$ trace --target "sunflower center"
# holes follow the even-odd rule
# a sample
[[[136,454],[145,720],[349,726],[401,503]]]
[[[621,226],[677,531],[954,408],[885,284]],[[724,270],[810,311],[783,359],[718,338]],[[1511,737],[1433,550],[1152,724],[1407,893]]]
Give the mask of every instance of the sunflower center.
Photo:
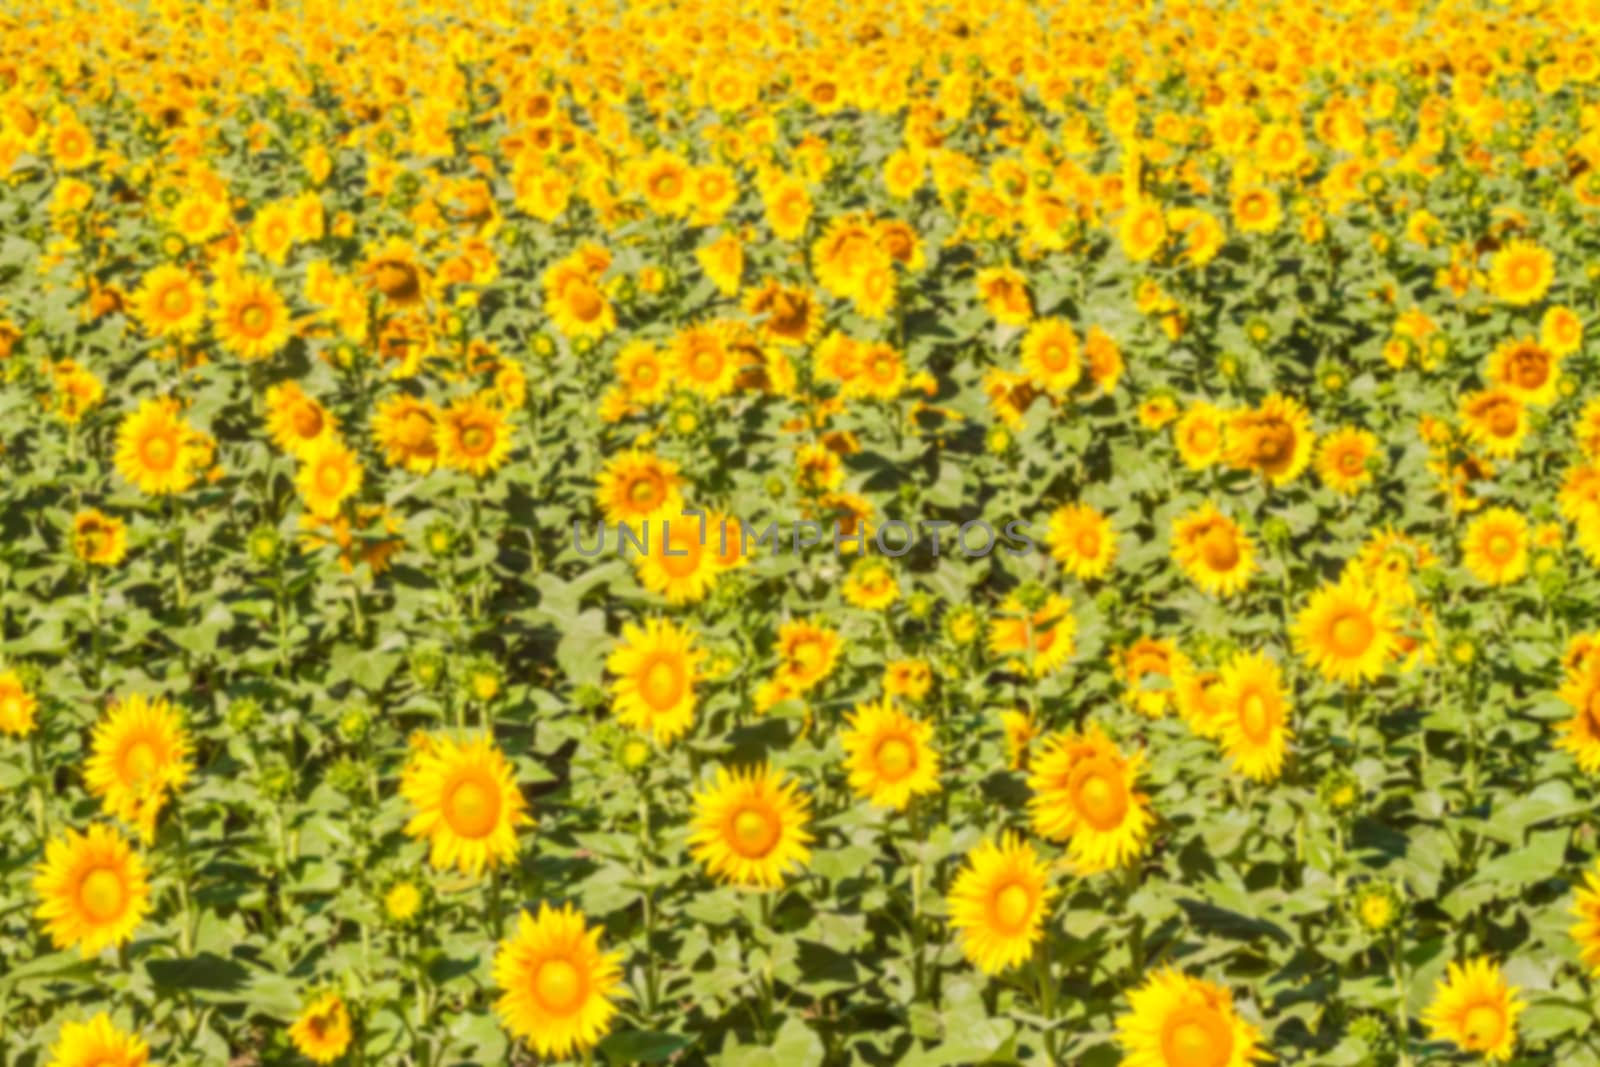
[[[1085,557],[1093,557],[1098,554],[1100,547],[1100,538],[1098,532],[1092,528],[1080,531],[1076,536],[1076,546],[1079,554]]]
[[[602,302],[600,296],[592,286],[585,284],[575,284],[568,289],[567,300],[569,307],[574,316],[585,322],[590,322],[598,318],[602,310]]]
[[[1240,559],[1240,548],[1231,530],[1217,524],[1204,534],[1199,545],[1201,557],[1209,568],[1216,571],[1230,571],[1237,565]]]
[[[668,709],[677,703],[683,694],[684,682],[682,669],[674,659],[664,656],[657,659],[644,671],[639,688],[646,702],[653,708],[659,711]]]
[[[407,263],[392,261],[386,261],[379,264],[374,273],[377,287],[387,298],[397,301],[410,301],[420,295],[420,278],[414,267]]]
[[[1530,288],[1536,283],[1538,275],[1535,265],[1526,261],[1522,261],[1515,264],[1510,271],[1511,280],[1518,289]]]
[[[238,312],[238,322],[243,331],[254,336],[259,336],[265,332],[270,322],[270,316],[266,308],[259,304],[253,303],[245,306]]]
[[[693,354],[689,362],[689,368],[692,375],[702,381],[711,381],[716,379],[722,368],[723,361],[719,354],[713,351],[702,349]]]
[[[329,496],[336,496],[343,490],[345,483],[344,471],[341,464],[335,463],[327,463],[319,466],[317,473],[317,484],[320,491]]]
[[[1352,477],[1361,473],[1364,465],[1364,459],[1360,453],[1353,451],[1345,451],[1339,459],[1339,466],[1343,474]]]
[[[141,458],[147,468],[158,471],[168,469],[174,464],[177,453],[176,443],[170,434],[157,434],[146,438],[140,449]]]
[[[493,433],[486,427],[474,424],[463,428],[460,435],[460,442],[462,450],[470,455],[476,456],[481,455],[488,451],[493,442]]]
[[[1484,554],[1495,563],[1505,563],[1514,555],[1516,547],[1515,539],[1508,533],[1501,531],[1496,531],[1487,538],[1484,545]]]
[[[125,751],[123,759],[124,776],[130,781],[136,783],[144,781],[151,776],[159,764],[158,752],[149,741],[139,740],[130,745]]]
[[[1240,700],[1238,712],[1240,728],[1251,741],[1260,744],[1268,740],[1271,730],[1271,713],[1267,700],[1259,691],[1251,691]]]
[[[762,859],[771,852],[777,841],[780,829],[777,819],[769,812],[757,807],[744,807],[734,816],[731,826],[731,847],[742,856],[751,859]]]
[[[96,868],[86,875],[79,887],[79,902],[86,914],[96,922],[107,922],[119,916],[123,911],[127,895],[122,878],[115,870],[108,868]]]
[[[683,190],[683,184],[679,175],[674,171],[663,171],[653,176],[650,181],[650,188],[655,197],[662,200],[673,200],[680,196]]]
[[[1273,423],[1262,428],[1258,433],[1255,445],[1255,462],[1264,469],[1271,472],[1287,465],[1293,454],[1295,435],[1293,428],[1279,423]]]
[[[1499,1044],[1503,1033],[1505,1022],[1503,1014],[1499,1008],[1492,1004],[1475,1004],[1464,1015],[1462,1029],[1469,1047],[1476,1049],[1491,1048]]]
[[[658,478],[652,475],[645,475],[634,479],[627,488],[627,497],[630,503],[641,508],[654,507],[662,501],[664,495]]]
[[[486,836],[497,824],[500,807],[500,800],[496,792],[489,783],[470,779],[459,783],[448,794],[445,805],[445,816],[452,829],[462,837],[479,838]]]
[[[1074,796],[1078,813],[1097,830],[1110,831],[1122,825],[1128,809],[1129,797],[1121,778],[1113,768],[1090,764],[1076,785]]]
[[[915,755],[913,748],[907,741],[901,738],[889,738],[879,744],[875,752],[877,769],[881,777],[892,782],[898,781],[908,775],[914,767]]]
[[[997,925],[1008,931],[1019,931],[1027,922],[1031,914],[1033,903],[1033,896],[1025,886],[1014,883],[1006,886],[995,895],[993,902],[993,913]]]
[[[185,315],[192,309],[193,301],[187,289],[181,286],[173,286],[165,289],[161,292],[158,302],[161,311],[166,315],[177,318]]]
[[[560,1014],[570,1011],[581,999],[584,992],[582,978],[577,968],[566,959],[550,959],[541,964],[535,977],[535,991],[540,1002],[549,1011]]]
[[[1537,352],[1520,353],[1514,364],[1514,378],[1520,387],[1531,390],[1539,388],[1544,385],[1549,375],[1548,362]]]
[[[1048,370],[1052,372],[1058,372],[1067,368],[1072,358],[1072,354],[1064,344],[1056,340],[1052,340],[1041,346],[1039,357],[1040,363]]]
[[[672,524],[663,529],[662,553],[659,558],[659,566],[671,576],[681,578],[694,574],[699,568],[703,547],[696,532],[684,524]],[[670,553],[665,550],[671,548]]]
[[[1501,404],[1492,409],[1487,420],[1491,433],[1497,437],[1510,437],[1515,433],[1517,426],[1517,413],[1507,405]]]
[[[1192,428],[1188,435],[1188,442],[1192,450],[1201,454],[1208,454],[1216,448],[1217,442],[1217,433],[1214,427],[1208,424],[1201,424]]]
[[[1233,1036],[1230,1028],[1215,1010],[1201,1006],[1181,1008],[1169,1016],[1162,1030],[1161,1045],[1166,1067],[1223,1067],[1231,1058],[1233,1050]]]
[[[1329,629],[1330,641],[1336,653],[1343,657],[1352,657],[1361,655],[1370,646],[1374,633],[1374,627],[1364,613],[1359,611],[1346,611],[1335,618]]]
[[[314,403],[302,403],[295,408],[292,417],[292,424],[297,435],[306,439],[316,438],[322,431],[324,423],[321,411]]]

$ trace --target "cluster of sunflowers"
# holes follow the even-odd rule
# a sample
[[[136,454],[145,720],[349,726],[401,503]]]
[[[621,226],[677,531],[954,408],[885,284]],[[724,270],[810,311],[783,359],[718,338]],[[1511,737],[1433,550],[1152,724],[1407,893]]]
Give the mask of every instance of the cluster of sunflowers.
[[[589,1062],[715,1064],[1411,1065],[1477,1060],[1598,1067],[1600,676],[1600,371],[1590,340],[1600,284],[1600,7],[1591,1],[825,0],[503,0],[79,0],[0,13],[0,1067]]]

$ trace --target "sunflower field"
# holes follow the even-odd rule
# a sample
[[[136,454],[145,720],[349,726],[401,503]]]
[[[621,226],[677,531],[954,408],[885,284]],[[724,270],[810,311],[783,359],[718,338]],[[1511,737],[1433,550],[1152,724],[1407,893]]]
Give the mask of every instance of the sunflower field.
[[[65,0],[5,4],[0,24],[0,1067],[455,1067],[559,1062],[780,1067],[998,1064],[1187,1067],[1600,1064],[1600,346],[1600,2],[1589,0]]]

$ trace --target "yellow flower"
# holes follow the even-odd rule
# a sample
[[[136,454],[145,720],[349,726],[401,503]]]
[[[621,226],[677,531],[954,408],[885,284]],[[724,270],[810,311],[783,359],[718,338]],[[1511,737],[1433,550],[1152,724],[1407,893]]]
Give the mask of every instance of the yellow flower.
[[[320,1064],[331,1064],[344,1054],[352,1039],[352,1027],[347,1007],[338,993],[330,991],[317,996],[305,1006],[289,1030],[289,1036],[298,1052]]]
[[[422,905],[422,893],[414,883],[407,881],[401,881],[394,884],[385,894],[383,900],[385,912],[391,920],[397,923],[406,923],[416,916]]]
[[[509,456],[511,448],[511,433],[505,413],[483,393],[457,399],[436,419],[435,442],[440,466],[465,472],[481,478],[501,467]]]
[[[1069,322],[1059,318],[1046,318],[1034,322],[1029,328],[1022,342],[1022,367],[1034,383],[1044,390],[1057,395],[1066,395],[1078,381],[1082,372],[1078,339]]]
[[[1595,867],[1584,873],[1584,884],[1576,888],[1574,901],[1570,914],[1579,920],[1570,929],[1570,934],[1577,943],[1582,964],[1592,976],[1600,973],[1600,862]]]
[[[863,557],[853,564],[841,587],[841,593],[844,599],[853,606],[871,611],[880,611],[890,606],[899,596],[899,586],[892,567],[882,558]]]
[[[115,464],[119,473],[143,492],[150,495],[168,495],[184,491],[193,484],[210,451],[202,445],[198,434],[179,416],[177,401],[169,399],[145,399],[136,411],[124,417],[118,428]]]
[[[1397,633],[1388,609],[1374,590],[1355,573],[1347,571],[1337,584],[1325,585],[1314,593],[1308,603],[1298,614],[1293,629],[1293,640],[1297,652],[1326,678],[1352,685],[1378,677],[1395,648]]]
[[[1511,1058],[1516,1041],[1516,1022],[1526,1005],[1517,995],[1520,990],[1507,984],[1498,964],[1485,957],[1476,957],[1463,963],[1450,962],[1446,976],[1437,983],[1433,999],[1422,1019],[1434,1038],[1452,1042],[1465,1051],[1482,1053],[1487,1059],[1505,1061]]]
[[[153,841],[156,821],[168,795],[181,790],[193,768],[189,759],[193,749],[176,710],[165,700],[136,694],[114,703],[92,732],[90,756],[85,768],[85,783],[92,794],[101,798],[103,812],[135,827],[145,842]]]
[[[948,908],[950,926],[961,933],[962,952],[985,974],[996,974],[1025,961],[1043,934],[1043,924],[1058,890],[1048,884],[1048,870],[1031,845],[1010,833],[997,844],[990,840],[983,841],[968,855],[966,864],[956,876],[949,893]]]
[[[526,813],[526,802],[513,777],[512,766],[486,735],[461,745],[448,738],[429,738],[427,746],[414,752],[402,775],[400,791],[415,811],[404,830],[408,836],[430,841],[430,862],[435,869],[455,868],[466,874],[480,875],[485,868],[513,861],[517,853],[517,829],[532,822]]]
[[[0,731],[18,737],[25,736],[34,729],[37,700],[26,688],[20,676],[13,669],[0,673]]]
[[[1121,1067],[1243,1067],[1272,1058],[1262,1046],[1262,1032],[1239,1015],[1230,992],[1224,986],[1188,976],[1168,966],[1150,975],[1143,984],[1128,993],[1130,1012],[1116,1018],[1118,1040],[1125,1052]]]
[[[1234,770],[1258,781],[1273,781],[1279,776],[1290,736],[1288,696],[1277,664],[1262,652],[1236,654],[1221,670],[1215,699],[1222,709],[1218,725],[1221,744]]]
[[[976,280],[978,294],[988,311],[996,320],[1005,325],[1026,326],[1033,317],[1033,309],[1025,278],[1019,271],[1009,267],[998,267],[979,270]]]
[[[837,632],[823,625],[802,619],[781,624],[777,633],[777,649],[780,660],[779,672],[784,681],[795,690],[806,691],[818,685],[832,673],[843,644]]]
[[[1245,588],[1256,569],[1254,544],[1236,522],[1222,513],[1214,503],[1208,502],[1174,519],[1171,542],[1171,554],[1186,575],[1206,592],[1223,597],[1231,596]]]
[[[678,515],[658,522],[643,523],[631,534],[645,551],[634,556],[633,562],[638,579],[645,588],[664,597],[672,604],[696,603],[705,598],[713,587],[723,567],[719,558],[710,548],[719,546],[719,538],[710,532],[715,528],[708,517],[705,526],[696,515]],[[739,530],[730,530],[727,535],[732,543],[740,540]],[[628,540],[621,542],[634,546],[636,541]]]
[[[147,1067],[149,1051],[147,1043],[137,1035],[121,1031],[114,1023],[110,1015],[102,1011],[93,1016],[87,1023],[68,1021],[62,1025],[57,1041],[50,1049],[50,1060],[47,1067]]]
[[[288,341],[291,332],[287,307],[269,279],[243,274],[219,285],[215,294],[216,306],[212,313],[212,321],[217,340],[223,349],[247,361],[263,360],[277,353]]]
[[[1463,561],[1468,570],[1480,581],[1495,586],[1510,584],[1524,576],[1528,569],[1529,527],[1526,518],[1510,508],[1496,507],[1483,512],[1467,528],[1463,537]]]
[[[1346,426],[1321,438],[1316,455],[1316,470],[1323,483],[1339,493],[1353,496],[1372,479],[1372,474],[1368,467],[1368,459],[1377,453],[1378,443],[1376,436],[1365,430]]]
[[[1029,813],[1034,832],[1052,840],[1068,842],[1069,855],[1081,874],[1097,873],[1132,864],[1142,854],[1154,820],[1147,797],[1134,789],[1143,760],[1142,752],[1127,759],[1093,723],[1084,731],[1049,735],[1030,757],[1028,785],[1033,794],[1029,801]]]
[[[95,509],[87,509],[77,513],[73,519],[72,543],[74,554],[84,562],[95,566],[110,567],[119,564],[126,554],[126,526],[120,519],[106,515]]]
[[[1558,693],[1559,698],[1574,710],[1572,718],[1556,724],[1561,735],[1556,742],[1558,748],[1572,753],[1581,770],[1588,775],[1600,772],[1600,658],[1591,657],[1570,668]],[[0,678],[0,691],[3,691],[3,678]]]
[[[1038,610],[1028,611],[1014,594],[1007,597],[989,626],[988,647],[997,656],[1015,656],[1017,669],[1028,670],[1037,678],[1053,671],[1071,657],[1075,650],[1074,637],[1077,625],[1068,602],[1060,596],[1050,595]]]
[[[1233,467],[1258,471],[1275,485],[1283,485],[1297,477],[1310,461],[1314,439],[1308,414],[1297,401],[1279,394],[1271,394],[1255,409],[1246,409],[1232,414],[1226,428],[1226,458]]]
[[[500,994],[495,1003],[495,1012],[512,1037],[528,1042],[540,1056],[564,1059],[576,1051],[587,1052],[609,1031],[616,1009],[612,1000],[624,995],[620,968],[621,954],[603,952],[600,946],[601,927],[589,928],[583,915],[568,904],[558,911],[541,901],[537,917],[524,910],[519,913],[515,934],[497,945],[493,963],[493,977]]]
[[[1084,504],[1071,504],[1060,507],[1051,515],[1049,525],[1049,542],[1052,555],[1068,573],[1085,580],[1103,577],[1114,562],[1117,552],[1117,534],[1109,519],[1091,506]]]
[[[931,746],[932,728],[895,708],[890,700],[858,704],[846,718],[847,730],[841,734],[851,789],[870,803],[895,810],[904,810],[914,795],[932,794],[939,791],[940,756]]]
[[[326,519],[337,515],[343,502],[358,492],[363,482],[364,472],[354,453],[332,434],[328,434],[305,446],[301,456],[301,464],[296,477],[296,486],[308,510],[315,516]]]
[[[679,332],[672,341],[672,355],[677,383],[689,391],[708,400],[715,400],[727,395],[735,389],[740,363],[728,344],[729,329],[719,322],[691,327]]]
[[[691,854],[720,882],[753,889],[772,889],[781,886],[785,872],[805,866],[810,860],[809,801],[795,782],[763,764],[730,772],[719,765],[713,782],[696,789],[693,798],[693,815],[689,840]]]
[[[684,510],[680,488],[682,482],[677,464],[642,451],[630,450],[609,458],[597,480],[597,500],[606,521],[640,527],[634,532],[643,533],[642,527],[651,520],[677,517]],[[653,524],[657,531],[660,524]]]
[[[1212,404],[1201,401],[1190,406],[1177,421],[1173,435],[1181,459],[1190,470],[1203,470],[1218,462],[1222,456],[1224,414]]]
[[[1543,298],[1555,277],[1554,260],[1551,253],[1534,242],[1519,239],[1510,241],[1494,255],[1490,268],[1490,290],[1496,298],[1514,306],[1526,306]]]
[[[1509,458],[1518,451],[1528,431],[1529,425],[1525,406],[1516,394],[1504,387],[1466,393],[1459,402],[1459,413],[1468,438],[1490,456],[1497,458]]]
[[[204,323],[206,315],[205,293],[200,281],[184,268],[171,265],[160,265],[146,274],[133,298],[134,315],[146,333],[167,338],[189,338],[197,334]]]
[[[95,823],[82,835],[71,829],[47,843],[44,860],[37,866],[32,888],[42,898],[34,914],[43,921],[52,943],[58,950],[77,946],[86,960],[106,948],[126,943],[150,910],[150,890],[145,863],[124,838],[112,827]]]
[[[267,426],[274,443],[288,454],[297,458],[304,458],[310,446],[324,437],[337,433],[337,420],[315,399],[307,395],[296,382],[291,380],[270,387],[266,393]]]
[[[427,474],[435,468],[439,459],[438,429],[441,417],[441,411],[430,401],[401,393],[378,402],[372,416],[372,432],[377,443],[384,451],[386,463],[391,467],[398,467],[415,474]]]
[[[704,654],[694,647],[694,634],[662,619],[649,619],[641,626],[630,623],[623,627],[623,643],[609,654],[606,669],[615,676],[611,683],[612,709],[622,724],[653,736],[659,743],[669,743],[689,730],[694,721],[697,668]]]
[[[1488,361],[1487,375],[1490,381],[1506,390],[1527,405],[1546,405],[1555,398],[1560,378],[1559,358],[1532,338],[1517,338],[1504,341],[1491,352]]]

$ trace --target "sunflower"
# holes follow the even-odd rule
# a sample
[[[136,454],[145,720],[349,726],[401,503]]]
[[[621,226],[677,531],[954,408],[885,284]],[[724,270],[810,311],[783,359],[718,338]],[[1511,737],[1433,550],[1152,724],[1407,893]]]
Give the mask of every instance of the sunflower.
[[[136,1034],[126,1033],[117,1027],[108,1013],[100,1011],[85,1024],[71,1021],[63,1023],[56,1043],[51,1046],[49,1067],[147,1067],[149,1052],[148,1044]]]
[[[1234,770],[1258,781],[1274,781],[1281,772],[1287,742],[1293,734],[1288,724],[1288,696],[1277,664],[1262,652],[1237,654],[1221,669],[1216,700],[1222,709],[1219,738]]]
[[[64,838],[53,838],[47,843],[44,860],[37,867],[32,887],[42,900],[34,914],[45,923],[46,931],[57,950],[77,946],[86,960],[106,948],[126,943],[150,910],[150,890],[145,863],[121,834],[108,825],[94,824],[83,835],[67,828]]]
[[[664,399],[669,391],[671,381],[661,350],[647,341],[635,340],[625,344],[614,360],[614,372],[626,393],[628,400],[634,404],[655,404]]]
[[[1378,450],[1378,438],[1368,431],[1352,427],[1344,427],[1321,438],[1316,451],[1315,468],[1323,483],[1336,492],[1345,495],[1354,495],[1373,478],[1368,463]]]
[[[899,811],[905,809],[914,795],[932,794],[939,791],[940,756],[931,745],[932,727],[896,709],[889,699],[858,704],[846,720],[847,729],[841,735],[850,785],[857,795],[875,805]]]
[[[1509,458],[1518,451],[1529,429],[1529,423],[1525,406],[1516,394],[1505,388],[1495,388],[1466,394],[1460,401],[1459,412],[1467,437],[1492,458]]]
[[[1118,237],[1125,255],[1132,262],[1142,262],[1152,259],[1161,249],[1168,239],[1168,229],[1159,203],[1153,200],[1141,198],[1128,205],[1118,224]]]
[[[350,1045],[352,1038],[352,1024],[346,1004],[337,992],[328,991],[312,999],[302,1010],[289,1030],[289,1036],[296,1049],[303,1055],[320,1064],[329,1064],[339,1059]]]
[[[296,479],[296,486],[309,512],[317,517],[327,519],[337,515],[343,502],[358,492],[363,482],[364,472],[354,452],[347,448],[337,436],[329,434],[308,445],[303,451]]]
[[[1053,671],[1073,655],[1075,648],[1076,621],[1066,600],[1058,595],[1051,595],[1035,610],[1030,610],[1012,593],[1001,605],[998,616],[989,623],[988,647],[993,654],[1017,656],[1016,669],[1030,670],[1034,677],[1041,677]]]
[[[1203,470],[1218,462],[1222,455],[1224,416],[1220,410],[1208,402],[1200,401],[1189,406],[1178,419],[1173,431],[1173,438],[1181,459],[1189,470]]]
[[[1527,1005],[1517,996],[1519,989],[1508,985],[1498,964],[1486,957],[1477,957],[1462,963],[1450,962],[1445,977],[1437,982],[1433,999],[1422,1018],[1435,1039],[1449,1041],[1466,1051],[1482,1053],[1486,1059],[1505,1061],[1511,1058],[1516,1040],[1517,1019]]]
[[[672,354],[677,382],[691,392],[708,400],[716,400],[732,392],[738,379],[739,362],[727,343],[728,332],[722,325],[714,323],[692,327],[679,332],[672,340]]]
[[[1099,578],[1105,575],[1114,561],[1117,553],[1117,534],[1109,519],[1093,507],[1081,503],[1060,506],[1050,517],[1048,537],[1052,555],[1067,572],[1083,580]]]
[[[223,349],[246,361],[263,360],[277,353],[288,341],[290,332],[288,308],[270,280],[258,276],[242,275],[220,284],[215,293],[216,306],[211,313],[216,339]]]
[[[843,644],[837,632],[825,626],[806,620],[794,620],[780,625],[777,634],[777,649],[780,660],[779,674],[790,687],[801,692],[810,690],[827,678],[833,671]]]
[[[1078,339],[1069,322],[1059,318],[1046,318],[1035,321],[1029,328],[1022,342],[1021,365],[1032,381],[1045,391],[1058,395],[1068,394],[1078,381],[1082,373]]]
[[[807,830],[811,804],[795,782],[763,764],[731,772],[718,766],[714,781],[696,789],[693,798],[694,812],[689,839],[691,854],[720,882],[755,889],[779,888],[787,870],[804,867],[809,861],[812,837]]]
[[[1559,358],[1576,353],[1582,346],[1585,331],[1583,321],[1572,309],[1559,305],[1548,308],[1541,319],[1540,334],[1540,343]]]
[[[814,275],[821,286],[834,297],[850,298],[856,294],[859,283],[868,267],[887,257],[879,245],[873,222],[869,216],[859,213],[850,213],[835,218],[813,244],[811,254]]]
[[[388,305],[400,308],[414,307],[423,303],[429,293],[430,280],[415,251],[408,243],[397,237],[392,237],[379,247],[369,249],[360,271],[372,290],[383,297]]]
[[[1143,758],[1140,752],[1126,759],[1112,742],[1092,723],[1085,731],[1049,735],[1029,758],[1029,815],[1034,832],[1052,840],[1068,842],[1069,855],[1081,874],[1098,873],[1130,864],[1140,856],[1155,820],[1150,810],[1148,797],[1134,790]]]
[[[297,382],[291,380],[270,387],[266,392],[267,427],[274,443],[286,453],[297,458],[302,458],[309,447],[323,437],[337,432],[337,421],[320,402],[306,394]]]
[[[863,556],[852,565],[841,587],[841,594],[848,604],[869,611],[881,611],[893,604],[900,597],[900,588],[893,569],[884,559]]]
[[[1514,306],[1525,306],[1541,300],[1549,290],[1555,275],[1554,260],[1550,252],[1533,242],[1519,239],[1510,241],[1494,255],[1489,272],[1490,290],[1497,299]]]
[[[73,518],[72,543],[74,555],[83,562],[94,566],[111,567],[121,562],[126,553],[126,526],[120,519],[106,515],[95,509],[86,509],[77,513]]]
[[[1033,309],[1025,278],[1019,271],[1009,267],[998,267],[979,270],[976,280],[978,295],[991,315],[1002,324],[1016,326],[1026,326],[1033,317]]]
[[[124,417],[117,429],[115,465],[119,473],[142,492],[151,495],[167,495],[185,491],[193,484],[209,450],[204,448],[199,436],[179,414],[177,401],[170,399],[145,399],[136,411]]]
[[[1221,512],[1214,503],[1208,502],[1174,519],[1171,538],[1171,555],[1187,576],[1206,592],[1217,596],[1228,597],[1242,590],[1256,571],[1254,544],[1239,524]]]
[[[1262,1046],[1262,1032],[1238,1014],[1230,991],[1221,985],[1191,977],[1169,967],[1156,971],[1128,995],[1130,1012],[1117,1018],[1118,1040],[1125,1052],[1121,1067],[1243,1067],[1272,1058]]]
[[[459,398],[438,416],[435,431],[435,442],[440,466],[465,472],[481,479],[504,464],[511,450],[511,432],[505,412],[483,392],[471,396]]]
[[[1580,920],[1568,930],[1579,947],[1580,960],[1591,976],[1600,974],[1600,863],[1594,868],[1583,873],[1584,883],[1576,889],[1574,901],[1570,914]]]
[[[25,736],[33,730],[36,724],[35,715],[38,700],[28,690],[20,675],[14,670],[0,671],[0,732],[19,737]]]
[[[526,813],[526,801],[514,781],[512,767],[490,738],[486,736],[461,744],[444,737],[429,737],[413,755],[402,773],[400,792],[416,811],[404,830],[409,837],[430,839],[430,862],[435,869],[454,868],[477,877],[486,868],[515,860],[518,828],[531,822]]]
[[[1026,960],[1043,934],[1043,925],[1058,890],[1048,884],[1048,868],[1029,843],[1014,834],[1006,834],[998,843],[985,839],[968,855],[966,864],[956,876],[949,893],[948,908],[950,926],[961,933],[962,952],[985,974],[997,974]]]
[[[740,290],[745,264],[743,245],[738,236],[730,232],[722,235],[718,240],[697,250],[695,256],[702,270],[723,296],[735,296]]]
[[[1185,659],[1171,640],[1140,637],[1127,646],[1113,651],[1112,658],[1113,669],[1124,687],[1123,698],[1140,714],[1149,718],[1159,718],[1165,715],[1174,700],[1175,693],[1170,683],[1178,664]],[[1155,679],[1153,686],[1148,679]]]
[[[1314,593],[1308,603],[1299,613],[1293,628],[1293,640],[1297,652],[1326,678],[1352,685],[1377,678],[1395,649],[1397,632],[1389,610],[1375,590],[1356,573],[1347,571],[1338,583],[1325,585]]]
[[[1483,512],[1467,528],[1463,536],[1463,561],[1468,570],[1479,580],[1490,585],[1499,586],[1515,582],[1527,573],[1529,557],[1529,527],[1526,519],[1517,511],[1504,507],[1496,507]]]
[[[605,519],[613,523],[644,524],[653,520],[676,516],[684,509],[680,488],[682,481],[677,463],[643,452],[630,449],[611,458],[597,478],[596,496]]]
[[[545,298],[545,310],[558,330],[567,338],[598,340],[616,328],[615,312],[604,291],[595,280],[581,273],[563,275],[560,285],[546,285]]]
[[[1262,186],[1250,186],[1240,190],[1232,197],[1231,208],[1234,224],[1241,233],[1269,234],[1275,232],[1282,223],[1284,215],[1281,199],[1273,189]]]
[[[1295,399],[1272,393],[1258,408],[1236,412],[1228,420],[1225,436],[1225,452],[1228,463],[1237,468],[1256,470],[1276,485],[1283,485],[1297,477],[1310,461],[1314,440],[1307,411]]]
[[[643,549],[633,560],[637,578],[646,589],[662,595],[672,604],[696,603],[705,598],[714,585],[722,567],[718,556],[707,548],[713,542],[706,527],[696,515],[678,515],[653,523],[645,523],[634,539],[618,542],[635,544]],[[619,540],[624,537],[624,528],[619,528]]]
[[[497,944],[493,964],[493,977],[500,994],[494,1005],[504,1027],[513,1037],[528,1042],[539,1055],[561,1059],[591,1049],[608,1032],[616,1009],[612,1001],[623,994],[619,953],[604,953],[600,947],[601,927],[588,928],[584,915],[569,904],[557,911],[541,901],[537,918],[524,910],[519,913],[515,935]]]
[[[206,298],[202,283],[184,268],[168,264],[156,267],[145,275],[133,298],[133,314],[147,334],[171,339],[192,337],[199,332],[206,319]]]
[[[1573,709],[1573,717],[1558,724],[1557,729],[1561,734],[1556,743],[1557,747],[1571,753],[1584,773],[1593,774],[1600,772],[1600,658],[1591,658],[1570,668],[1558,693],[1559,698]]]
[[[635,180],[636,187],[654,213],[659,215],[673,216],[685,214],[693,205],[690,182],[691,170],[687,163],[676,154],[658,149],[638,164]]]
[[[176,710],[163,698],[149,699],[136,693],[112,705],[107,714],[93,729],[90,755],[85,768],[85,782],[91,794],[101,798],[104,813],[137,828],[144,841],[153,841],[157,818],[169,792],[180,792],[193,768],[189,760],[193,748]]]
[[[1490,381],[1508,391],[1526,405],[1547,405],[1556,397],[1560,375],[1559,358],[1532,338],[1515,338],[1503,342],[1492,351],[1488,359],[1487,375]]]
[[[610,653],[605,666],[615,677],[611,684],[612,708],[620,722],[632,728],[652,735],[659,743],[668,743],[687,732],[694,721],[697,668],[704,655],[694,647],[694,634],[662,619],[648,619],[643,626],[624,624],[622,644]]]
[[[1174,668],[1173,678],[1174,698],[1179,717],[1200,737],[1214,739],[1220,737],[1224,720],[1229,710],[1222,698],[1222,677],[1219,671],[1199,667],[1186,658]]]
[[[373,437],[385,455],[385,462],[391,467],[398,467],[415,474],[427,474],[435,468],[439,459],[438,431],[441,415],[439,408],[430,401],[401,393],[378,402],[372,416]]]

